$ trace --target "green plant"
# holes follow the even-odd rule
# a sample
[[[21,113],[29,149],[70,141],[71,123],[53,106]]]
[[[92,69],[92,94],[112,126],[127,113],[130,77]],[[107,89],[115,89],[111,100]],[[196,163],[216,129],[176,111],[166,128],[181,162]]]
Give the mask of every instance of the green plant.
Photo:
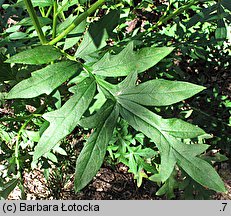
[[[205,87],[182,81],[173,81],[162,79],[154,79],[137,84],[138,75],[155,66],[167,56],[175,50],[171,43],[166,46],[157,46],[160,44],[153,44],[149,47],[142,47],[141,41],[130,38],[119,41],[115,34],[120,34],[116,26],[121,24],[119,6],[108,2],[107,13],[97,21],[87,24],[91,15],[104,4],[105,0],[98,0],[83,12],[78,1],[47,1],[36,3],[42,16],[38,17],[31,0],[24,0],[25,6],[30,16],[28,20],[24,19],[14,26],[20,26],[27,21],[30,27],[26,31],[23,40],[30,41],[31,45],[21,46],[20,52],[7,59],[3,65],[5,71],[1,81],[11,87],[10,91],[3,94],[5,100],[11,100],[23,107],[11,117],[2,117],[0,121],[9,124],[17,122],[13,130],[17,138],[9,150],[14,152],[13,156],[7,155],[1,144],[1,149],[4,159],[11,159],[15,165],[12,189],[18,182],[23,195],[23,171],[26,163],[30,163],[33,169],[38,163],[42,165],[48,160],[58,162],[54,152],[64,153],[59,147],[59,142],[72,132],[77,126],[93,130],[77,159],[75,174],[75,190],[79,191],[85,187],[95,175],[103,163],[107,148],[109,152],[116,151],[118,160],[128,165],[140,187],[143,177],[164,185],[174,182],[176,169],[180,169],[187,173],[187,179],[192,179],[203,187],[220,192],[225,192],[224,184],[212,166],[201,156],[210,146],[193,140],[198,137],[207,133],[198,127],[176,118],[163,118],[154,112],[155,108],[169,106],[191,97],[205,89]],[[127,122],[136,131],[140,132],[148,138],[153,144],[149,147],[138,144],[134,147],[130,146],[129,134],[121,132],[115,130],[118,122]],[[187,10],[199,1],[189,1],[191,2],[177,9],[170,15],[164,14],[155,26],[140,34],[136,39],[144,36],[164,23]],[[71,8],[74,4],[79,4],[72,15],[66,12],[67,8]],[[28,104],[34,107],[35,111],[29,112],[22,109]],[[112,47],[107,43],[108,38],[114,40],[116,45]],[[9,188],[6,184],[2,191],[1,196],[6,198],[5,191]],[[108,147],[113,135],[119,139]],[[9,143],[9,139],[0,138],[2,143]],[[8,31],[3,37],[8,38],[12,31]],[[167,190],[162,189],[158,194],[164,194]],[[191,139],[192,143],[185,143],[185,139]],[[41,44],[35,39],[37,34]],[[172,196],[172,187],[170,191],[170,199]],[[33,48],[26,51],[26,47]],[[27,152],[22,150],[27,147]],[[48,17],[52,17],[52,21]]]
[[[154,159],[158,156],[158,152],[149,147],[145,146],[144,135],[141,133],[139,133],[134,136],[129,132],[129,126],[127,122],[121,119],[118,127],[116,127],[113,138],[112,137],[111,142],[107,148],[108,153],[109,152],[110,156],[114,163],[122,163],[129,167],[129,172],[133,173],[134,177],[137,181],[137,187],[141,187],[143,178],[148,178],[148,176],[145,172],[153,173],[157,173],[156,167],[159,164],[154,163]],[[156,148],[153,145],[152,147]]]

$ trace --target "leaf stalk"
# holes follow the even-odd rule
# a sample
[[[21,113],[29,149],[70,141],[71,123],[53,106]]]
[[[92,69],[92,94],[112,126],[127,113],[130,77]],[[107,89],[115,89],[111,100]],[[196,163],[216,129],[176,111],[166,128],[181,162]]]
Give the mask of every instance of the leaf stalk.
[[[44,44],[48,43],[47,42],[44,34],[41,27],[37,16],[32,4],[31,0],[24,0],[24,2],[25,4],[30,17],[32,20],[34,26],[39,38],[41,43]]]
[[[47,44],[52,45],[53,45],[60,41],[62,39],[67,35],[75,28],[84,20],[99,8],[106,0],[99,0],[93,4],[88,10],[78,16],[63,32]]]

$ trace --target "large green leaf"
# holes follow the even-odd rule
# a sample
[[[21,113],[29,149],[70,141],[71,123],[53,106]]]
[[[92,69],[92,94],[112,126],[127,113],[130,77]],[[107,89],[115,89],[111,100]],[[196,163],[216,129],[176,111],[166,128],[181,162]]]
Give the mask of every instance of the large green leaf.
[[[131,87],[120,91],[120,97],[125,99],[130,100],[143,105],[150,106],[165,106],[173,104],[191,97],[204,89],[206,89],[202,86],[196,85],[191,83],[178,81],[171,81],[160,79],[155,79],[157,80],[152,80],[148,81],[136,86]]]
[[[138,79],[138,75],[136,71],[132,71],[134,72],[129,73],[123,81],[118,84],[116,90],[115,88],[116,92],[117,93],[114,93],[115,96],[123,94],[121,93],[125,91],[127,91],[125,90],[132,88],[133,86],[134,88]]]
[[[112,136],[115,125],[119,114],[118,108],[119,107],[116,106],[112,107],[111,112],[107,113],[107,115],[103,116],[97,127],[93,133],[91,135],[89,139],[82,150],[78,158],[76,163],[75,184],[75,190],[78,191],[85,187],[92,179],[94,177],[101,166],[103,162],[106,152],[107,146]]]
[[[177,173],[178,172],[174,171],[173,172],[169,178],[163,185],[156,193],[156,195],[161,196],[165,194],[166,194],[167,198],[170,199],[174,198],[175,197],[174,190],[176,187],[177,189],[179,182],[178,184],[177,179],[176,177]]]
[[[33,162],[35,162],[42,156],[46,153],[50,151],[59,141],[67,135],[71,133],[78,123],[80,119],[88,107],[94,96],[96,88],[96,85],[93,79],[87,78],[76,86],[72,87],[71,90],[74,94],[61,108],[55,111],[50,112],[43,114],[43,118],[50,122],[49,126],[42,135],[39,142],[35,148],[35,151],[33,157]]]
[[[166,131],[167,132],[171,135],[175,137],[186,139],[189,138],[194,138],[203,134],[205,134],[205,131],[200,128],[193,125],[180,119],[174,118],[170,118],[172,119],[161,119],[162,123],[161,127],[162,131]]]
[[[62,56],[62,53],[57,49],[53,47],[48,45],[43,45],[45,46],[39,46],[35,48],[21,52],[9,58],[6,62],[11,63],[15,63],[34,64],[38,65],[41,64],[45,64],[55,60]]]
[[[76,57],[82,58],[85,60],[91,60],[92,57],[97,59],[98,55],[99,54],[95,53],[95,52],[103,47],[107,45],[106,41],[112,33],[112,31],[116,26],[118,22],[119,18],[119,11],[115,10],[112,11],[97,22],[90,25],[89,29],[84,36],[82,42],[78,48],[76,53],[75,54]]]
[[[132,72],[136,71],[138,73],[144,72],[146,70],[150,68],[156,64],[165,57],[172,52],[174,48],[172,47],[151,47],[143,48],[138,51],[137,52],[133,51],[133,43],[129,43],[119,54],[115,55],[111,55],[108,53],[104,55],[101,59],[92,66],[93,68],[93,73],[100,75],[106,76],[110,77],[125,76]]]
[[[46,67],[42,69],[36,71],[32,73],[32,77],[29,78],[22,81],[13,87],[10,91],[7,96],[7,99],[18,98],[30,98],[38,96],[45,93],[48,95],[55,89],[59,86],[69,78],[78,72],[78,70],[81,66],[78,63],[70,61],[64,61],[49,65]]]
[[[176,163],[180,166],[196,181],[202,185],[216,191],[222,192],[226,191],[223,183],[219,176],[213,168],[213,167],[206,162],[196,157],[198,155],[204,152],[208,147],[208,145],[194,144],[191,145],[183,143],[178,139],[171,135],[171,128],[165,128],[166,123],[167,119],[164,120],[159,116],[153,113],[144,107],[131,101],[127,101],[119,98],[120,108],[120,112],[123,118],[128,121],[129,124],[137,130],[143,132],[147,136],[153,140],[159,149],[161,154],[161,164],[159,172],[159,175],[155,175],[150,179],[157,181],[166,181],[170,176],[173,170]],[[181,129],[181,124],[176,123],[174,126],[174,121],[170,120],[173,128],[175,130]],[[195,136],[198,129],[195,127]],[[198,136],[202,133],[198,131]],[[191,127],[185,130],[189,130]]]

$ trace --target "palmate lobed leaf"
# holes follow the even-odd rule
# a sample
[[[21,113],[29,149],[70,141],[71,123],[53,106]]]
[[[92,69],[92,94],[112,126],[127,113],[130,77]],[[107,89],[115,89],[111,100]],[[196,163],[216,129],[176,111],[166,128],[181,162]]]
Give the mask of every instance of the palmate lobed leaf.
[[[155,181],[160,182],[164,182],[168,179],[172,172],[176,163],[176,161],[175,156],[174,156],[170,146],[167,141],[156,128],[152,126],[146,122],[144,120],[137,117],[131,112],[123,108],[120,108],[120,112],[123,118],[136,130],[141,132],[152,139],[154,141],[158,148],[160,152],[161,158],[161,164],[159,170],[159,174],[155,176]]]
[[[123,118],[128,121],[129,124],[138,131],[140,131],[153,140],[157,146],[160,151],[161,155],[161,160],[160,171],[158,175],[154,175],[149,179],[156,181],[166,181],[170,176],[173,170],[176,163],[180,166],[196,181],[205,187],[220,192],[224,192],[225,188],[223,183],[219,176],[211,165],[201,159],[197,158],[196,156],[204,152],[208,147],[208,145],[204,145],[198,144],[190,145],[182,143],[180,140],[174,137],[168,133],[168,129],[163,130],[160,125],[165,125],[166,118],[163,122],[163,119],[140,105],[130,101],[127,101],[123,99],[119,99],[120,107],[120,112]],[[201,132],[197,132],[197,128],[195,126],[195,136],[201,135]],[[172,124],[173,129],[178,131],[177,125]]]
[[[135,85],[137,78],[137,72],[132,72],[116,87],[112,87],[112,94],[120,100],[123,99],[132,101],[142,105],[151,106],[156,106],[161,103],[166,105],[174,102],[178,102],[192,96],[197,93],[203,90],[205,87],[185,82],[174,81],[162,80],[164,79],[157,80],[153,80],[145,82],[137,86]],[[168,119],[164,119],[160,116],[154,114],[156,119],[152,119],[163,131],[167,131],[170,135],[184,139],[189,138],[193,138],[205,133],[202,129],[186,122],[180,119],[174,118]],[[175,94],[175,92],[180,92],[180,94]],[[154,98],[158,98],[158,103]],[[166,104],[164,100],[168,100]],[[169,101],[168,98],[172,98]],[[163,96],[163,91],[165,93]],[[161,124],[158,123],[161,122]]]
[[[33,164],[36,163],[38,159],[46,153],[50,151],[60,140],[72,132],[72,131],[76,126],[79,122],[80,119],[88,107],[92,100],[94,96],[96,89],[96,85],[94,80],[90,78],[87,78],[76,86],[71,88],[71,90],[74,94],[60,109],[50,112],[43,114],[43,118],[47,120],[50,124],[49,126],[42,135],[35,149],[33,157]]]
[[[152,67],[165,57],[172,52],[174,48],[172,47],[149,47],[143,48],[138,51],[133,51],[133,43],[129,43],[119,54],[115,55],[111,55],[108,53],[104,55],[101,59],[92,66],[94,74],[111,77],[125,76],[135,71],[138,73],[144,72],[146,70]]]
[[[102,115],[101,120],[95,130],[91,135],[81,152],[78,158],[76,163],[75,184],[75,190],[78,191],[85,187],[92,179],[96,174],[103,162],[106,152],[107,146],[112,136],[114,128],[116,124],[119,113],[118,107],[114,105],[112,107],[110,103],[106,103],[111,112],[107,112]]]
[[[31,77],[20,82],[11,89],[7,95],[6,99],[21,98],[29,98],[36,97],[44,93],[48,95],[55,89],[58,87],[69,78],[73,76],[75,74],[77,74],[79,68],[82,66],[78,63],[70,61],[63,61],[53,64],[49,65],[46,67],[42,69],[36,71],[32,73],[32,77]]]
[[[55,60],[62,56],[62,53],[57,49],[52,46],[48,45],[43,45],[45,46],[39,46],[35,48],[21,52],[11,57],[4,62],[10,63],[14,63],[33,64],[37,65],[44,64],[45,64]]]
[[[196,94],[205,89],[203,86],[196,85],[191,83],[178,81],[172,81],[160,79],[155,79],[157,80],[151,80],[143,83],[139,85],[128,88],[120,91],[120,98],[123,98],[143,105],[150,106],[167,106],[173,104],[191,97]]]

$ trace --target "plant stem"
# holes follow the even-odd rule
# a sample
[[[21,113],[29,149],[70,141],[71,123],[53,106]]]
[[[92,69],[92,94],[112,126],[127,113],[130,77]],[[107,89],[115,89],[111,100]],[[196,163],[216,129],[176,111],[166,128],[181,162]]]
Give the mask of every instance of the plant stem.
[[[172,19],[178,15],[189,9],[190,9],[190,7],[200,1],[198,0],[191,0],[188,4],[181,6],[183,7],[177,8],[177,9],[172,12],[174,13],[172,13],[167,16],[165,15],[168,13],[164,13],[164,14],[159,20],[156,24],[148,29],[147,30],[147,31],[139,33],[138,35],[134,37],[136,39],[141,37],[154,30],[163,24],[168,23],[166,22]]]
[[[19,146],[20,148],[19,142],[21,138],[21,135],[23,131],[27,125],[33,118],[33,116],[30,117],[30,118],[25,121],[25,122],[21,127],[18,133],[17,138],[17,139],[15,147],[15,156],[17,168],[17,169],[19,173],[20,168],[19,155]]]
[[[25,200],[26,198],[25,190],[24,189],[23,172],[23,171],[20,165],[20,149],[19,151],[20,146],[20,142],[23,131],[31,120],[36,116],[41,116],[41,114],[37,114],[36,112],[40,112],[44,107],[46,105],[41,105],[36,111],[35,113],[30,115],[28,118],[20,128],[17,134],[17,138],[15,146],[15,160],[17,171],[17,177],[20,181],[19,186],[21,193],[21,198]]]
[[[20,146],[19,141],[20,143],[21,136],[23,131],[29,122],[32,120],[33,116],[32,116],[28,119],[27,119],[20,129],[18,133],[15,147],[15,159],[17,170],[17,177],[18,177],[20,181],[20,185],[19,185],[21,192],[21,198],[23,199],[27,198],[25,196],[24,184],[23,179],[23,173],[22,169],[20,165],[20,149],[19,151]]]
[[[63,11],[60,13],[60,16],[65,22],[66,18],[64,12]]]
[[[31,0],[24,0],[24,2],[25,4],[30,17],[31,18],[36,31],[40,40],[42,44],[46,44],[47,43],[46,39],[42,30],[37,16],[32,4]]]
[[[169,2],[169,3],[166,10],[163,15],[158,21],[159,22],[163,20],[167,15],[170,10],[171,6],[171,2]]]
[[[62,6],[58,11],[57,14],[61,13],[62,11],[63,13],[63,9],[71,2],[68,1],[63,5]]]
[[[62,39],[76,27],[85,19],[99,8],[106,0],[98,0],[97,2],[92,5],[89,9],[77,17],[63,32],[47,44],[52,45],[54,45],[55,44]]]
[[[46,17],[45,16],[44,8],[39,8],[40,12],[42,16],[42,17]]]
[[[166,17],[165,18],[165,13],[164,16],[160,18],[160,19],[155,25],[148,29],[148,31],[154,30],[155,29],[159,26],[163,24],[164,24],[171,19],[187,10],[193,5],[199,1],[197,0],[193,0],[187,4],[182,6],[183,7],[178,8],[172,13]]]
[[[58,4],[57,5],[57,0],[54,0],[53,11],[53,19],[52,34],[52,38],[53,40],[56,36],[56,32],[57,22],[57,14],[58,16],[57,12]]]
[[[50,6],[49,9],[48,9],[46,14],[45,17],[48,17],[50,15],[52,8],[52,6]]]

